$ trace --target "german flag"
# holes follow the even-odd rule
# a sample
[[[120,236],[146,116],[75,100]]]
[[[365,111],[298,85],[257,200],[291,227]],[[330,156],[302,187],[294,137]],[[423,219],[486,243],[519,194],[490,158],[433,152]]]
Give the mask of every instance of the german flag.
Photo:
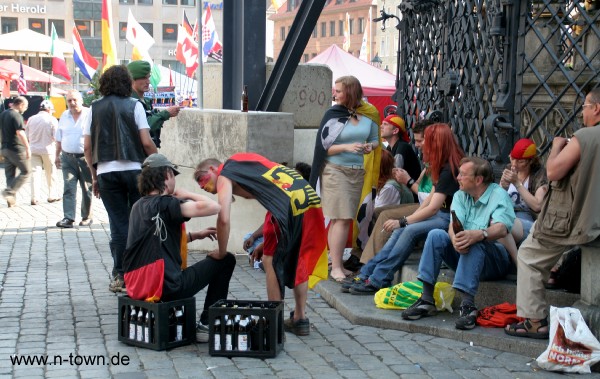
[[[291,288],[308,280],[309,289],[313,287],[319,280],[327,278],[327,239],[319,197],[307,181],[295,170],[268,160],[264,157],[253,153],[240,153],[232,156],[220,167],[220,174],[232,180],[254,196],[258,202],[270,212],[277,222],[282,235],[272,261],[283,294],[284,286]]]

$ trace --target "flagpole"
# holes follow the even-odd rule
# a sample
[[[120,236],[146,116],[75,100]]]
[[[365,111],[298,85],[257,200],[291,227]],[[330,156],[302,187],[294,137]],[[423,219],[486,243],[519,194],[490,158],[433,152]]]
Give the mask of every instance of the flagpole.
[[[197,32],[200,35],[192,37],[197,38],[198,44],[198,64],[199,62],[197,73],[197,87],[196,91],[197,95],[197,105],[198,109],[204,109],[203,96],[203,57],[202,34],[202,29],[203,24],[202,13],[202,6],[203,2],[198,2],[198,12],[199,14],[197,22],[200,22],[200,27]]]

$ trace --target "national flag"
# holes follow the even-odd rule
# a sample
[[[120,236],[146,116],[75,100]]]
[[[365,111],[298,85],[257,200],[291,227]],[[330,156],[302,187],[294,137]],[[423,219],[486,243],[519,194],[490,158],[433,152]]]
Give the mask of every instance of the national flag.
[[[197,43],[193,39],[190,33],[193,30],[184,12],[183,20],[181,25],[178,25],[178,33],[176,53],[176,59],[186,67],[186,73],[188,77],[193,77],[196,69],[198,66],[198,56],[199,52]]]
[[[188,34],[193,37],[193,31],[194,29],[190,23],[184,9],[183,14],[182,25],[185,29]]]
[[[79,68],[81,72],[87,79],[91,81],[98,68],[99,63],[94,57],[90,55],[88,51],[85,48],[82,40],[75,25],[72,30],[72,40],[74,49],[73,56],[74,61]]]
[[[168,67],[169,69],[169,86],[172,87],[174,86],[173,78],[172,73],[171,66],[170,63]]]
[[[348,52],[348,51],[350,47],[350,32],[349,27],[350,21],[350,17],[348,12],[346,12],[346,21],[344,27],[344,32],[343,49]]]
[[[359,59],[369,62],[370,56],[369,36],[371,27],[371,24],[370,24],[372,16],[372,8],[369,9],[368,17],[365,26],[359,57]]]
[[[280,232],[280,237],[273,260],[273,264],[282,294],[284,285],[291,288],[307,281],[309,288],[328,276],[327,238],[320,199],[310,184],[295,170],[271,161],[257,154],[251,153],[238,153],[230,157],[219,170],[219,174],[234,181],[243,188],[251,193],[257,201],[267,209],[275,219]]]
[[[127,41],[133,45],[132,56],[132,60],[148,60],[144,58],[149,57],[149,49],[155,42],[154,38],[136,21],[131,11],[129,9],[126,37]]]
[[[200,24],[198,19],[196,19],[196,21],[193,27],[192,36],[194,40],[194,41],[198,42],[199,38],[199,32]]]
[[[103,63],[103,72],[110,67],[117,64],[116,46],[113,29],[111,0],[102,0],[102,41]]]
[[[203,62],[207,62],[209,56],[217,60],[218,61],[222,61],[222,46],[220,42],[212,14],[209,6],[205,12],[203,16],[202,37],[202,48]]]
[[[26,95],[27,93],[27,83],[24,77],[23,68],[22,62],[20,60],[20,75],[18,80],[17,89],[19,95]]]
[[[58,38],[54,23],[51,23],[51,48],[50,53],[52,57],[52,69],[53,73],[61,75],[68,80],[71,80],[71,78],[65,61],[63,52],[58,46],[57,42]]]

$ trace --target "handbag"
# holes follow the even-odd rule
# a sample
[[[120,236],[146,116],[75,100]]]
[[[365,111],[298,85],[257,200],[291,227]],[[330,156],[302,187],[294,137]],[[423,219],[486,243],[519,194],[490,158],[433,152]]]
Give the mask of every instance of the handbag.
[[[575,373],[591,373],[590,367],[600,360],[600,342],[594,337],[578,309],[569,307],[559,308],[551,306],[550,311],[550,338],[548,347],[536,360],[539,366],[545,370]]]

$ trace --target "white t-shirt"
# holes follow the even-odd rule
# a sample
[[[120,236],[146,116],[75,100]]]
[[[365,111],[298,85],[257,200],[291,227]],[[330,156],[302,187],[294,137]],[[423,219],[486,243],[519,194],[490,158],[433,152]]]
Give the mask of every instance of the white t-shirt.
[[[96,171],[98,175],[109,172],[122,171],[137,170],[141,170],[141,163],[128,160],[116,160],[118,161],[98,162]],[[149,129],[150,127],[147,121],[143,105],[138,101],[135,106],[134,113],[135,120],[138,130]],[[92,105],[90,114],[86,121],[83,134],[87,136],[91,136],[91,130],[93,106]]]
[[[523,199],[519,193],[516,187],[511,183],[507,191],[511,199],[513,207],[525,211],[529,211],[530,209],[526,202]],[[529,180],[529,176],[522,184],[524,188],[528,190]]]

